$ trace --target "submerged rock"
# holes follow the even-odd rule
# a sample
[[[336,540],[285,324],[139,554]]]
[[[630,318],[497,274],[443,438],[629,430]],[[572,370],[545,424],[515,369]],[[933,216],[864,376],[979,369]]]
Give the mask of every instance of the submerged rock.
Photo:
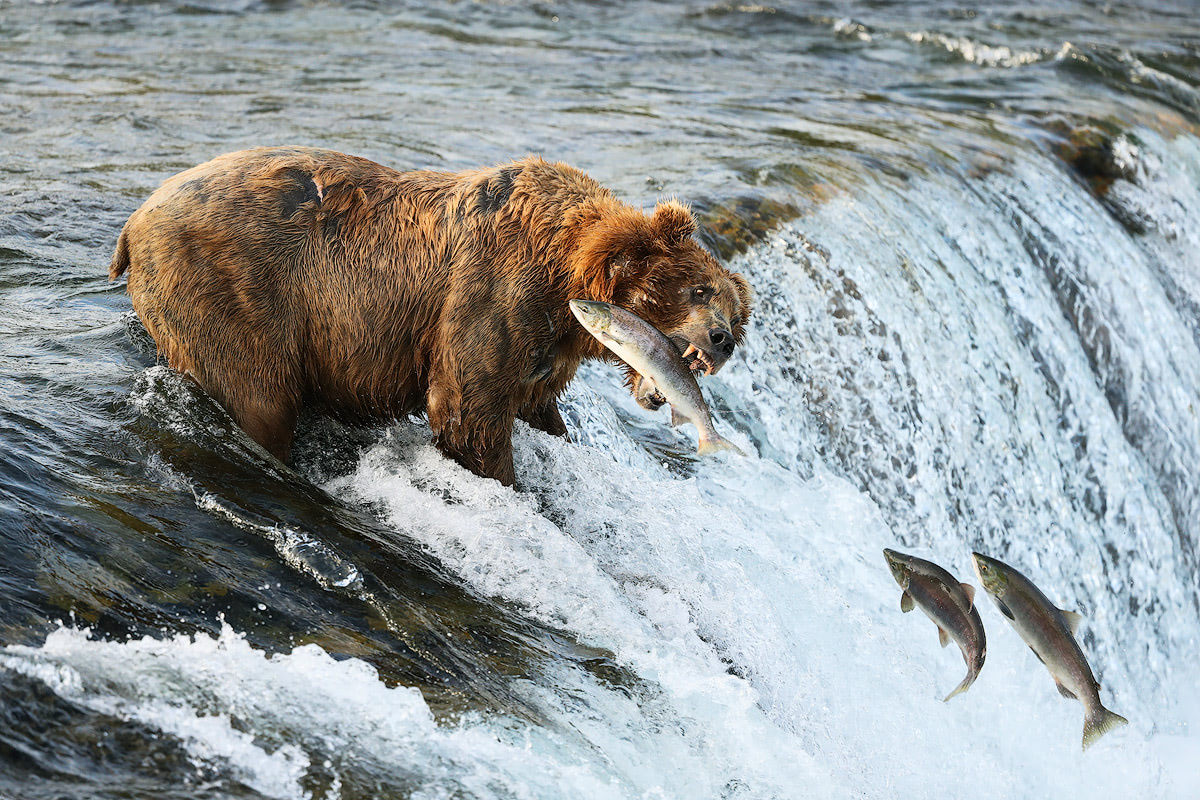
[[[1059,136],[1053,146],[1054,153],[1072,169],[1101,201],[1117,221],[1131,233],[1139,235],[1146,233],[1150,225],[1145,216],[1110,194],[1115,183],[1122,181],[1136,185],[1140,183],[1144,171],[1141,148],[1134,138],[1111,121],[1089,121],[1083,124],[1072,125],[1060,120],[1050,125],[1050,130]]]
[[[751,196],[742,196],[721,205],[704,208],[698,202],[696,209],[702,225],[701,237],[720,257],[726,259],[745,251],[763,239],[782,223],[800,215],[800,210],[791,204],[767,198]]]
[[[1055,147],[1055,153],[1089,184],[1096,196],[1104,196],[1116,179],[1136,181],[1138,149],[1136,144],[1123,132],[1113,129],[1108,123],[1071,126],[1052,126],[1064,135]]]

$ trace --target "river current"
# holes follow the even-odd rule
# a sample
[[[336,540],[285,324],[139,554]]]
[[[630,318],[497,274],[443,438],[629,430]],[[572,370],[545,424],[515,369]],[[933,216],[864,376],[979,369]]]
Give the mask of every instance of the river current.
[[[1200,795],[1200,25],[1191,2],[705,4],[701,3],[38,2],[0,1],[0,757],[0,798],[416,798],[1194,798]],[[637,408],[610,365],[587,365],[561,402],[570,442],[517,426],[515,490],[472,476],[437,453],[422,418],[361,429],[314,417],[303,420],[292,465],[269,460],[201,392],[162,365],[107,266],[121,224],[164,178],[221,153],[264,144],[305,144],[352,152],[398,168],[462,169],[535,153],[581,167],[633,204],[677,195],[696,209],[707,245],[755,286],[756,310],[747,340],[720,375],[702,382],[721,427],[749,456],[696,459],[694,430]],[[989,658],[971,691],[943,704],[965,667],[921,614],[903,615],[882,547],[929,557],[972,584],[971,550],[1003,558],[1084,619],[1079,635],[1109,707],[1131,720],[1081,755],[1082,706],[1060,697],[1045,669],[981,594]]]

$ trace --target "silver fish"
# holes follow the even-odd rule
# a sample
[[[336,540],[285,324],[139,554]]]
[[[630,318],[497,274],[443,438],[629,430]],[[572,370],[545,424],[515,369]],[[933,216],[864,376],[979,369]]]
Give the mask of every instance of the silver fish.
[[[986,657],[986,637],[982,622],[974,603],[975,590],[972,586],[958,581],[945,569],[929,561],[884,548],[884,554],[894,578],[903,590],[901,597],[901,610],[906,613],[918,606],[938,627],[940,644],[945,648],[952,638],[959,647],[968,669],[967,674],[960,684],[946,697],[946,701],[967,690],[979,675]]]
[[[1079,614],[1057,608],[1029,579],[1015,569],[993,558],[973,552],[976,570],[985,589],[992,597],[998,608],[1049,671],[1062,695],[1080,701],[1084,706],[1086,714],[1082,741],[1084,751],[1109,730],[1128,723],[1125,718],[1106,709],[1098,698],[1100,688],[1074,635],[1081,619]]]
[[[590,334],[645,378],[653,382],[654,387],[672,406],[672,426],[683,420],[693,422],[699,433],[698,453],[703,455],[723,450],[731,450],[743,455],[742,451],[715,430],[710,412],[702,396],[695,378],[670,340],[657,329],[628,310],[604,302],[574,299],[569,304],[573,314]]]

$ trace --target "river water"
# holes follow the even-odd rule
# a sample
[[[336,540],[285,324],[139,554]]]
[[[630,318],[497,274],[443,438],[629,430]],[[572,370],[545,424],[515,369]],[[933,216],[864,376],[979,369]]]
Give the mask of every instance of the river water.
[[[1192,3],[817,3],[802,7],[608,2],[416,5],[307,2],[0,3],[0,798],[590,798],[1195,797],[1200,795],[1200,147],[1200,26]],[[634,204],[677,194],[705,221],[704,241],[754,284],[758,306],[747,342],[719,377],[704,381],[720,423],[751,456],[695,460],[693,431],[636,408],[611,366],[585,367],[562,403],[572,443],[518,428],[516,491],[469,475],[433,450],[423,419],[364,429],[305,419],[291,468],[268,460],[209,400],[160,364],[107,265],[121,223],[165,177],[223,152],[270,143],[328,146],[402,168],[460,169],[536,152],[580,166]],[[965,668],[920,614],[902,615],[881,547],[928,556],[969,582],[972,548],[1011,562],[1085,620],[1080,634],[1108,705],[1131,723],[1080,754],[1081,706],[1060,698],[1044,669],[989,602],[981,599],[990,657],[971,691],[943,705]]]

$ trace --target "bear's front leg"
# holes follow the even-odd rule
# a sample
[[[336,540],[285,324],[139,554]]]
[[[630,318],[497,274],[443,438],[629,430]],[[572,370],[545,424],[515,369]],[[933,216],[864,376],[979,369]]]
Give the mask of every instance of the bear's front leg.
[[[434,443],[442,453],[478,476],[497,479],[502,485],[511,486],[516,482],[511,441],[511,421],[507,431],[483,429],[467,430],[464,425],[453,431],[444,431],[435,437]]]
[[[555,436],[566,437],[567,429],[555,399],[551,398],[540,403],[532,403],[524,408],[518,413],[518,417],[534,428]]]
[[[449,422],[439,425],[432,414],[429,421],[434,430],[434,445],[445,455],[479,476],[496,479],[505,486],[513,486],[515,479],[511,438],[514,415],[480,415],[466,410],[459,422]]]
[[[496,373],[474,359],[468,358],[445,365],[431,377],[427,398],[427,414],[434,436],[434,444],[445,455],[477,475],[495,479],[507,486],[513,485],[515,478],[511,438],[515,416],[511,400],[513,389],[501,374]]]

